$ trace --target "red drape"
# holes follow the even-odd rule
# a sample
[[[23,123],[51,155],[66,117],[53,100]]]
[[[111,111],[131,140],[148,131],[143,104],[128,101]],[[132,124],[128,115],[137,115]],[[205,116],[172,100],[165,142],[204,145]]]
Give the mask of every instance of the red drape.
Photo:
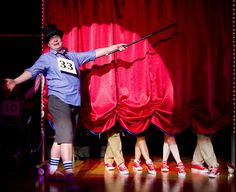
[[[82,98],[81,123],[94,132],[101,133],[111,128],[118,121],[126,129],[134,133],[139,133],[147,129],[151,123],[168,134],[175,134],[183,130],[191,125],[197,133],[210,134],[227,125],[232,111],[231,90],[232,39],[231,32],[231,0],[211,0],[207,1],[201,0],[196,1],[180,0],[137,0],[133,1],[117,0],[102,0],[98,1],[92,0],[47,0],[45,6],[45,23],[54,23],[64,31],[64,44],[71,51],[85,51],[107,46],[118,43],[129,43],[177,21],[178,25],[131,46],[124,51],[99,58],[94,62],[87,63],[81,69],[81,78],[82,86],[81,90]]]

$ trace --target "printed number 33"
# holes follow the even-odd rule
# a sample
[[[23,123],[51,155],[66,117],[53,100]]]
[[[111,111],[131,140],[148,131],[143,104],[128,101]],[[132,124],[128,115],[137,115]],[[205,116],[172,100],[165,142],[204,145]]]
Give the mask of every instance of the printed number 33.
[[[62,58],[58,58],[58,64],[59,68],[61,71],[73,74],[77,74],[76,71],[75,65],[73,61],[71,60],[66,59]]]
[[[72,63],[64,61],[61,60],[60,63],[60,68],[63,68],[69,70],[73,70],[73,66]]]

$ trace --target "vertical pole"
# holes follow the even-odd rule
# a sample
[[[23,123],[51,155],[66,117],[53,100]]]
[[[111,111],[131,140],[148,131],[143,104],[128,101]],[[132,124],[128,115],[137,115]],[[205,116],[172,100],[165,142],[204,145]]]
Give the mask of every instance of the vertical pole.
[[[42,157],[41,161],[44,162],[45,160],[45,135],[44,118],[44,108],[43,104],[44,106],[43,99],[43,93],[45,80],[43,76],[40,78],[42,78],[41,83],[41,128],[42,144]],[[45,14],[45,0],[42,0],[42,24],[41,28],[45,27],[44,26]],[[43,54],[43,35],[41,38],[41,48]]]
[[[43,92],[45,81],[45,79],[43,75],[41,77],[41,120],[40,124],[41,130],[41,138],[42,142],[41,149],[41,163],[45,162],[45,132],[44,119],[45,114],[43,108],[44,110],[43,96]]]
[[[35,167],[38,168],[39,168],[38,173],[41,175],[45,174],[44,173],[43,167],[47,164],[47,161],[45,161],[45,132],[44,117],[45,119],[44,106],[43,98],[45,82],[45,78],[42,74],[41,79],[41,118],[40,122],[41,136],[41,163]],[[45,0],[42,0],[42,24],[41,28],[45,27],[44,26],[45,16]],[[43,54],[43,36],[41,36],[41,51]]]
[[[232,37],[233,49],[232,53],[233,53],[232,57],[233,57],[232,76],[232,81],[233,85],[232,86],[233,94],[232,98],[233,102],[233,110],[232,125],[231,142],[231,164],[235,166],[235,122],[236,124],[235,115],[235,98],[236,100],[235,93],[235,82],[236,84],[235,77],[235,0],[232,0]]]

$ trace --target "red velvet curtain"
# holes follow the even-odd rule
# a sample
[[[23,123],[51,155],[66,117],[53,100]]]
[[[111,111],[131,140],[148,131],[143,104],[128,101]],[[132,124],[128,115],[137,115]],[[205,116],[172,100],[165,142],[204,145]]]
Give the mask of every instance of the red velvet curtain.
[[[81,69],[81,90],[82,98],[81,123],[90,130],[100,133],[110,129],[117,121],[124,128],[133,133],[139,133],[147,129],[151,123],[168,134],[175,134],[190,126],[198,133],[210,134],[227,125],[230,121],[230,116],[232,112],[231,90],[232,40],[232,4],[231,0],[199,0],[195,1],[183,0],[64,0],[47,0],[45,6],[45,23],[54,23],[64,31],[64,45],[71,51],[85,51],[107,46],[118,43],[129,43],[154,32],[176,22],[177,25],[130,46],[124,51],[99,58],[94,62],[87,63]]]

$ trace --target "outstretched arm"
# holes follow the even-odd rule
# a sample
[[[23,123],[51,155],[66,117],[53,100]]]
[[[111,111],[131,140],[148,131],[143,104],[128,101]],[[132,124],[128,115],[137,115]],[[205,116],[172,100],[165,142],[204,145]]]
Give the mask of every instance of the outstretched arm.
[[[126,49],[126,44],[115,44],[117,45],[108,46],[110,47],[96,49],[96,58],[99,57],[110,54],[111,53],[117,51],[122,51]]]
[[[42,75],[40,74],[35,78],[34,83],[34,85],[29,89],[26,91],[25,95],[25,99],[27,100],[34,96],[34,95],[39,89],[40,88]]]
[[[26,71],[24,71],[21,75],[14,79],[5,79],[6,83],[5,84],[5,88],[10,91],[12,91],[15,87],[15,86],[24,82],[32,78],[32,74],[30,72]]]

